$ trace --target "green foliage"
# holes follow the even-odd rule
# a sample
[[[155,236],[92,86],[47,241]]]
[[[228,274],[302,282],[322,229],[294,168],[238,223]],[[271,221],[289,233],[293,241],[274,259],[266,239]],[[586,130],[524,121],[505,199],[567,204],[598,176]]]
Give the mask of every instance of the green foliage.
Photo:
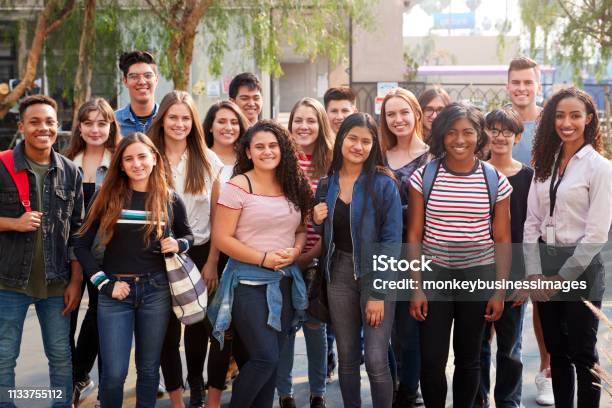
[[[84,17],[83,1],[78,1],[76,8],[61,29],[52,33],[45,45],[45,61],[50,93],[54,96],[71,102],[74,95],[74,81],[78,60],[79,45]],[[117,56],[119,52],[120,42],[119,21],[121,12],[117,4],[117,0],[99,0],[94,26],[94,37],[88,48],[88,51],[93,69],[93,81],[95,85],[96,94],[111,99],[115,96],[117,84]]]

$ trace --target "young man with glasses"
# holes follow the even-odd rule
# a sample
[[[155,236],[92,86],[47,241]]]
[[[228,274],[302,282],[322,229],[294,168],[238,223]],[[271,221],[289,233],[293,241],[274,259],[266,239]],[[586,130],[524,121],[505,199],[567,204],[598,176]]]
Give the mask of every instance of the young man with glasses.
[[[154,118],[157,112],[158,106],[155,102],[155,90],[158,82],[156,62],[150,53],[143,51],[124,52],[120,57],[119,62],[119,66],[123,74],[123,82],[129,93],[130,103],[123,108],[116,111],[115,114],[120,126],[121,134],[123,136],[136,132],[146,133]]]
[[[481,351],[481,379],[475,407],[489,407],[491,351],[493,327],[496,334],[497,348],[497,365],[494,398],[496,406],[513,407],[519,408],[521,404],[522,386],[522,370],[523,366],[521,358],[522,332],[525,304],[521,301],[506,301],[500,320],[486,324]],[[506,176],[512,187],[510,203],[512,244],[522,243],[523,227],[526,219],[527,199],[534,170],[513,158],[513,147],[520,142],[524,128],[519,114],[511,108],[493,110],[486,117],[486,127],[489,137],[491,158],[489,162],[501,173]],[[518,281],[525,278],[525,269],[521,245],[512,245],[512,264],[509,280]]]

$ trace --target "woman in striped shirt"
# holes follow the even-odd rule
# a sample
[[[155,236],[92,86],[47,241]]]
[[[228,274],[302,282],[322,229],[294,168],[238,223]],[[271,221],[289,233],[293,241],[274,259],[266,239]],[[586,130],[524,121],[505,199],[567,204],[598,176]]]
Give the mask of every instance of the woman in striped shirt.
[[[330,125],[323,104],[312,98],[303,98],[295,104],[290,115],[288,127],[292,137],[298,148],[298,163],[308,179],[313,192],[317,189],[319,178],[326,174],[331,160],[334,135]],[[327,353],[326,328],[324,324],[310,316],[303,327],[307,347],[308,367],[308,374],[310,389],[310,407],[324,407],[325,382],[327,371]],[[293,398],[292,379],[291,372],[293,367],[295,336],[294,333],[285,344],[280,359],[277,376],[277,386],[279,397],[280,408],[295,407],[295,402]],[[309,267],[320,253],[321,247],[319,240],[319,235],[315,233],[311,221],[307,225],[307,241],[302,253],[297,259],[297,263],[302,271],[315,270]]]
[[[156,147],[146,135],[137,132],[122,138],[114,154],[104,183],[94,198],[81,230],[82,235],[75,242],[75,253],[86,274],[99,291],[98,318],[100,353],[102,360],[102,377],[100,381],[100,400],[103,407],[122,407],[123,387],[128,372],[133,337],[136,343],[135,357],[137,372],[136,406],[154,406],[159,382],[160,357],[170,315],[171,301],[163,253],[185,253],[193,241],[193,237],[184,203],[178,194],[172,192],[167,182],[164,161]],[[98,232],[102,244],[106,245],[102,265],[98,263],[92,252],[92,245]],[[172,231],[173,237],[168,236],[168,229]]]
[[[498,291],[429,290],[424,284],[444,284],[465,281],[504,279],[509,273],[509,246],[493,245],[510,243],[509,197],[512,190],[507,178],[475,157],[487,141],[484,118],[478,109],[470,105],[454,103],[447,106],[434,122],[430,139],[430,150],[436,159],[413,173],[410,186],[408,231],[409,257],[414,260],[422,255],[432,260],[431,269],[423,274],[412,271],[419,285],[411,301],[410,314],[421,322],[421,387],[426,407],[445,407],[447,385],[445,371],[450,339],[450,331],[454,321],[454,338],[455,370],[453,380],[453,407],[472,407],[478,390],[480,374],[480,349],[486,321],[496,321],[503,311],[504,292]],[[490,173],[495,178],[490,181]]]

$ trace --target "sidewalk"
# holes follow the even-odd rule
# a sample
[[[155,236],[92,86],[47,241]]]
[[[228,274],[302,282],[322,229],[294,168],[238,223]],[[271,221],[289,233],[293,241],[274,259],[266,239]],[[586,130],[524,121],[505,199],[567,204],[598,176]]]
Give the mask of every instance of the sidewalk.
[[[16,382],[18,387],[48,387],[48,372],[37,320],[34,308],[30,308],[25,324],[20,358],[18,359],[16,371],[17,375]],[[523,403],[526,408],[534,408],[538,406],[535,402],[536,389],[534,379],[539,367],[539,356],[531,322],[532,318],[532,308],[530,304],[526,312],[523,337],[523,356],[524,366]],[[307,375],[307,362],[303,335],[300,330],[296,343],[296,354],[294,368],[295,396],[298,408],[308,407],[309,393]],[[135,390],[136,372],[132,354],[132,358],[129,375],[125,385],[125,397],[124,408],[130,408],[135,406]],[[337,376],[333,382],[327,386],[327,407],[342,407],[342,401]],[[367,375],[362,365],[362,395],[363,407],[371,407]],[[447,375],[449,387],[449,394],[447,400],[447,406],[452,406],[451,385],[453,366],[452,350],[447,365]],[[19,407],[28,408],[44,407],[49,406],[48,402],[31,400],[25,401],[16,401]],[[80,407],[85,408],[90,408],[94,406],[97,390],[93,391],[81,402]],[[167,408],[171,406],[167,394],[158,400],[157,407]],[[604,310],[608,316],[612,316],[612,302],[604,305]],[[230,393],[228,389],[224,394],[223,401],[225,407],[229,405]],[[83,316],[87,305],[87,298],[82,301],[80,316]],[[91,373],[97,387],[98,383],[97,372],[95,368]],[[602,396],[602,407],[605,406],[606,397]],[[188,403],[188,390],[184,399]],[[494,382],[494,371],[491,378]],[[603,346],[603,338],[599,345]],[[608,369],[612,368],[608,361]],[[600,325],[600,335],[603,330]]]

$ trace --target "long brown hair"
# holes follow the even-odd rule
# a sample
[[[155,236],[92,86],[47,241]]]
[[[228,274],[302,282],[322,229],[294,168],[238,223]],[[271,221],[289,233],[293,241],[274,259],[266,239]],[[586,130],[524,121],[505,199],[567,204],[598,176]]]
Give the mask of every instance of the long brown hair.
[[[234,148],[238,141],[246,132],[249,126],[248,121],[238,106],[234,102],[227,100],[222,100],[212,105],[209,109],[203,122],[203,126],[205,141],[208,147],[212,148],[214,144],[214,137],[212,131],[212,127],[218,112],[223,109],[227,109],[235,114],[239,124],[239,135],[234,144]]]
[[[114,227],[120,216],[123,208],[131,202],[132,191],[129,178],[122,168],[123,155],[127,147],[135,143],[142,143],[149,147],[152,153],[156,158],[156,163],[149,177],[145,199],[145,211],[148,211],[147,219],[152,222],[145,225],[143,238],[146,246],[154,233],[156,239],[161,239],[164,232],[163,223],[168,221],[168,205],[172,197],[166,179],[165,165],[159,152],[150,139],[143,133],[137,132],[124,137],[120,142],[112,158],[106,177],[89,210],[84,223],[79,232],[81,234],[85,233],[92,225],[94,221],[99,219],[100,223],[98,232],[101,237],[101,242],[104,246],[112,239]]]
[[[289,133],[292,133],[293,120],[295,113],[299,107],[304,106],[312,108],[315,112],[318,124],[318,134],[315,143],[315,148],[313,152],[313,178],[317,179],[323,176],[327,173],[332,157],[334,138],[334,133],[329,122],[325,109],[321,103],[317,100],[309,97],[306,97],[299,100],[294,106],[290,114],[288,126]]]
[[[95,111],[99,112],[106,121],[110,123],[109,137],[103,146],[112,153],[120,140],[120,128],[112,108],[106,100],[102,98],[95,98],[85,102],[79,109],[76,121],[69,145],[62,154],[72,161],[77,155],[85,150],[87,143],[83,140],[80,128],[81,123],[87,120],[90,113]]]
[[[187,169],[184,189],[185,193],[195,194],[199,194],[205,191],[207,175],[212,181],[212,166],[209,161],[206,152],[207,148],[205,144],[203,127],[197,109],[193,100],[187,92],[174,90],[165,95],[160,104],[158,112],[147,133],[161,154],[166,165],[166,173],[168,185],[172,186],[172,170],[165,153],[165,135],[163,127],[163,121],[170,107],[176,104],[185,104],[191,113],[192,123],[191,131],[187,137],[187,149],[188,153],[187,162]]]
[[[422,139],[423,131],[422,123],[423,115],[421,108],[415,95],[411,92],[402,88],[394,88],[388,92],[383,100],[382,105],[380,119],[380,123],[381,145],[383,154],[397,145],[397,137],[392,133],[387,124],[386,117],[386,104],[390,98],[397,97],[406,101],[409,105],[415,117],[415,124],[413,132],[413,136],[416,136]]]
[[[594,101],[589,94],[575,87],[569,87],[558,91],[552,96],[544,106],[534,139],[533,146],[532,164],[534,168],[536,181],[545,181],[551,174],[556,154],[561,146],[561,141],[555,129],[556,111],[559,102],[564,99],[574,97],[581,101],[585,107],[586,115],[592,114],[592,119],[586,126],[584,130],[584,137],[585,143],[592,145],[595,150],[601,154],[603,151],[603,143],[599,125],[599,121]]]

